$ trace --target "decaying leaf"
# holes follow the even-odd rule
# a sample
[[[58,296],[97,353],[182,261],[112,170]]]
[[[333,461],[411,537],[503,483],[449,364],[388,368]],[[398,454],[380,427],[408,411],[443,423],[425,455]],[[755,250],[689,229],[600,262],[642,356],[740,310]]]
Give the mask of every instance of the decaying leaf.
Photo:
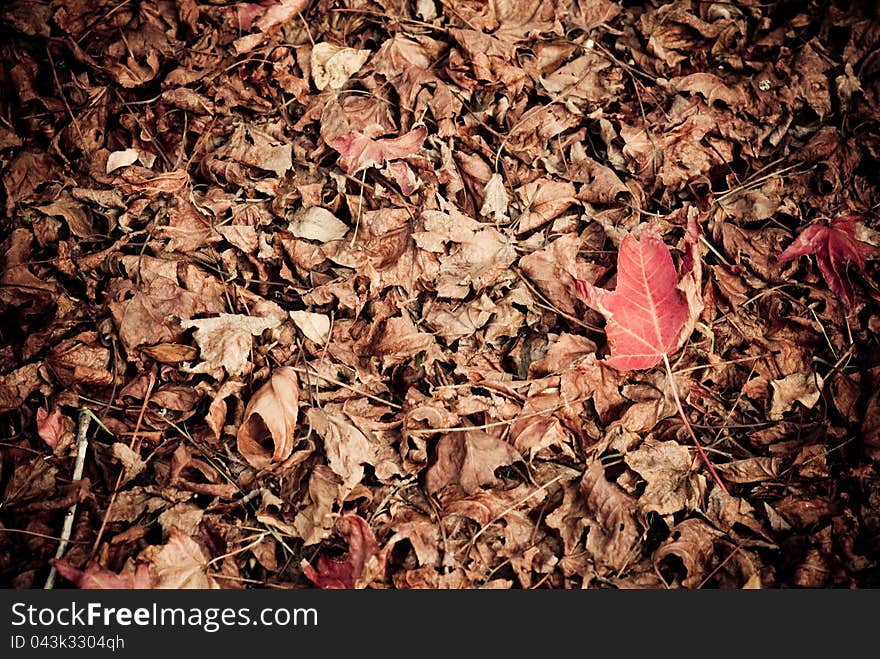
[[[237,447],[240,454],[253,466],[259,468],[268,468],[272,463],[286,459],[292,451],[295,443],[295,435],[299,406],[299,386],[296,372],[293,368],[284,366],[275,370],[265,384],[252,395],[245,409],[243,420],[237,434]]]
[[[200,545],[195,540],[173,526],[168,539],[164,545],[151,545],[141,553],[140,558],[147,561],[156,579],[155,589],[218,589],[219,585],[212,574],[208,564],[208,559]]]
[[[685,572],[681,577],[681,585],[688,588],[698,588],[711,569],[710,565],[715,557],[715,540],[722,534],[700,519],[693,518],[684,520],[673,529],[669,539],[655,552],[653,557],[654,563],[661,572],[668,566],[671,571],[674,567],[669,564],[670,557],[678,557]]]
[[[637,544],[640,534],[633,512],[636,508],[636,502],[616,484],[608,481],[601,463],[596,459],[585,472],[579,486],[591,518],[586,546],[594,561],[605,570],[618,571],[634,561],[638,548]]]
[[[648,437],[638,450],[625,456],[626,463],[647,481],[646,489],[639,499],[639,505],[642,510],[663,515],[668,515],[684,509],[690,510],[699,508],[705,488],[705,481],[691,470],[693,459],[687,448],[674,442],[660,442]]]
[[[362,432],[340,415],[329,413],[317,408],[310,408],[306,415],[311,426],[323,440],[328,464],[333,471],[342,478],[344,491],[349,492],[364,478],[364,464],[372,464],[375,460],[375,452],[369,441]]]

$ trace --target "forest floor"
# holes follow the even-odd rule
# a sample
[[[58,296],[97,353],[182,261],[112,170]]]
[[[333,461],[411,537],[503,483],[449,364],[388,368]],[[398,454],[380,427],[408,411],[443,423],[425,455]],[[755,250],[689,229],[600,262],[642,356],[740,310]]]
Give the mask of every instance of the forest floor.
[[[272,0],[232,3],[209,0],[15,0],[0,7],[0,581],[7,588],[60,588],[853,588],[880,587],[880,294],[877,257],[880,184],[880,17],[872,2],[614,2],[610,0]],[[640,362],[614,331],[658,348]],[[62,560],[55,559],[71,506],[77,506]],[[659,261],[629,261],[621,247],[652,251]],[[616,298],[601,295],[629,277]]]

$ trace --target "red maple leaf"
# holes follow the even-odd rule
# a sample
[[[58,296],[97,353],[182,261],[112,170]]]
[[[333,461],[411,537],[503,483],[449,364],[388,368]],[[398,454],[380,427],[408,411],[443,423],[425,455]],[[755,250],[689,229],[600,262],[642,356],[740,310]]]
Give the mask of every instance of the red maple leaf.
[[[398,137],[374,140],[358,132],[351,131],[326,142],[340,154],[339,165],[345,172],[352,174],[370,167],[380,167],[387,161],[395,160],[415,154],[419,150],[427,135],[427,128],[422,125]]]
[[[828,226],[816,223],[809,226],[800,232],[794,242],[777,257],[780,262],[786,262],[808,254],[814,254],[821,272],[831,291],[840,297],[848,308],[852,309],[855,301],[855,296],[852,284],[847,275],[847,266],[851,260],[863,275],[865,270],[865,260],[868,252],[874,250],[872,246],[859,240],[855,236],[856,221],[861,217],[855,214],[834,218]]]
[[[349,552],[340,559],[335,559],[320,555],[317,561],[317,571],[305,560],[302,565],[305,576],[321,589],[353,589],[364,584],[364,578],[369,571],[368,562],[379,553],[378,544],[367,522],[356,514],[342,516],[338,523],[339,530],[348,536]]]
[[[618,249],[617,285],[614,291],[597,288],[585,281],[575,280],[577,294],[587,305],[601,313],[606,318],[606,332],[610,349],[608,364],[618,370],[647,369],[663,360],[677,409],[703,461],[722,490],[728,492],[697,438],[685,414],[675,386],[668,355],[678,350],[692,332],[703,306],[700,290],[701,262],[698,245],[700,230],[697,220],[698,211],[692,207],[688,210],[688,223],[685,235],[685,254],[682,261],[681,276],[677,273],[668,246],[654,233],[644,233],[638,241],[631,233],[625,236]]]
[[[685,241],[687,248],[680,279],[675,267],[669,249],[659,237],[647,232],[638,240],[631,234],[627,234],[621,242],[618,255],[617,285],[614,291],[597,288],[585,281],[575,280],[577,295],[589,306],[602,314],[606,320],[606,331],[610,352],[607,363],[618,370],[647,369],[659,363],[663,357],[677,351],[692,332],[703,305],[699,290],[701,263],[697,249],[699,230],[694,213],[690,215]]]

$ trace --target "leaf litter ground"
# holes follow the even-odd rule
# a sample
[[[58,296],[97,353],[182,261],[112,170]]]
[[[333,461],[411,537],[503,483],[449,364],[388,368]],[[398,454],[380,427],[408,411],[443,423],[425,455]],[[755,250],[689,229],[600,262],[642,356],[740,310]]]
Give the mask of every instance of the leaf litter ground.
[[[253,3],[15,0],[0,8],[0,170],[4,214],[0,231],[0,584],[40,589],[57,569],[56,588],[701,588],[876,587],[880,552],[880,291],[877,287],[880,19],[872,3],[622,3],[606,0],[483,2],[464,0],[270,0]],[[638,273],[636,300],[618,287],[618,258],[643,245],[639,262],[661,264]],[[632,344],[642,325],[652,364],[619,355],[621,327]],[[64,530],[65,512],[76,505],[74,524]]]

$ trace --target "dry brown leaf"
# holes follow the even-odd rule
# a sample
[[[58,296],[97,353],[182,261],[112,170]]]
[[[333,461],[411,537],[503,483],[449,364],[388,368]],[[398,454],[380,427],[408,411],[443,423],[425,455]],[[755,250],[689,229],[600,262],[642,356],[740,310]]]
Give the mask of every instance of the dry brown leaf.
[[[336,90],[341,89],[352,75],[361,69],[371,55],[371,51],[338,46],[325,42],[314,44],[311,54],[311,72],[314,84],[318,90],[323,90],[328,88]]]
[[[589,515],[584,498],[581,494],[579,484],[576,479],[563,482],[563,499],[561,505],[546,516],[546,525],[558,531],[563,541],[565,555],[570,555],[575,553],[582,539],[584,531],[590,524]]]
[[[342,487],[346,495],[364,478],[364,464],[372,465],[375,460],[375,452],[366,436],[341,415],[326,412],[318,408],[310,408],[307,412],[307,418],[312,428],[323,440],[328,464],[333,471],[342,478]]]
[[[112,280],[109,287],[110,307],[122,343],[130,355],[141,345],[177,341],[184,332],[177,319],[189,319],[200,313],[222,313],[225,309],[224,289],[218,280],[206,274],[193,264],[182,265],[177,260],[143,256],[123,256],[120,260],[129,277]]]
[[[326,314],[322,314],[304,311],[290,311],[289,314],[294,323],[304,336],[318,345],[322,345],[326,344],[330,337],[330,331],[331,323],[330,319]]]
[[[636,500],[629,496],[617,485],[608,481],[601,463],[596,459],[585,471],[580,484],[580,490],[585,500],[585,504],[590,517],[586,548],[603,572],[617,572],[625,569],[627,565],[634,563],[638,553],[637,545],[641,534],[633,513],[637,508]]]
[[[425,250],[446,256],[441,259],[436,285],[438,296],[460,299],[468,295],[472,288],[478,292],[491,285],[503,275],[516,257],[512,242],[494,228],[476,221],[451,208],[449,212],[425,211],[422,216],[424,231],[413,233],[413,238],[418,246]]]
[[[483,202],[479,212],[482,217],[491,216],[495,222],[502,223],[507,223],[509,220],[508,214],[509,210],[509,198],[501,175],[497,173],[493,173],[489,180],[485,185],[483,192]]]
[[[292,452],[295,442],[295,435],[299,405],[299,386],[296,372],[293,368],[284,366],[275,370],[268,381],[251,397],[245,409],[243,419],[237,434],[237,447],[240,454],[253,466],[261,469],[270,467],[272,463],[285,460]]]
[[[216,373],[223,368],[229,376],[238,376],[245,372],[250,359],[253,342],[252,337],[259,336],[262,332],[280,326],[277,319],[224,313],[216,317],[181,321],[181,326],[186,329],[195,327],[194,337],[199,346],[202,361],[189,370],[194,373]]]
[[[498,481],[494,472],[500,467],[509,465],[523,459],[513,447],[481,430],[470,429],[462,432],[450,432],[443,435],[437,445],[437,457],[435,463],[429,467],[426,474],[425,486],[428,493],[436,493],[450,485],[459,485],[468,495],[478,491],[485,485],[495,485]]]
[[[57,380],[67,386],[81,385],[106,386],[113,382],[113,375],[111,371],[111,354],[109,349],[99,343],[97,332],[86,332],[62,341],[54,346],[47,357],[47,365]]]
[[[574,291],[574,278],[594,282],[602,270],[587,265],[578,260],[577,254],[582,242],[578,234],[568,233],[556,239],[543,249],[535,251],[520,258],[519,266],[536,285],[544,296],[561,311],[571,315],[575,314],[577,298]]]
[[[303,540],[304,546],[309,546],[320,542],[329,536],[334,524],[334,510],[343,498],[340,493],[341,487],[341,479],[328,466],[319,464],[311,472],[308,483],[308,505],[295,515],[294,526],[299,535]]]
[[[277,176],[282,176],[293,167],[292,148],[290,144],[282,144],[274,137],[268,133],[258,129],[252,125],[239,124],[228,142],[212,153],[213,157],[221,160],[237,162],[249,166],[272,172]]]
[[[716,466],[726,480],[735,483],[752,483],[772,480],[778,477],[782,464],[782,459],[774,457],[754,457],[721,464]]]
[[[817,373],[809,372],[802,372],[789,375],[781,379],[770,381],[773,391],[769,416],[771,420],[783,420],[785,412],[790,411],[796,402],[801,403],[805,408],[810,409],[819,401],[823,384],[823,377]]]
[[[330,211],[322,207],[314,206],[300,209],[292,214],[288,229],[295,237],[324,243],[342,239],[348,231],[348,226],[340,220]]]
[[[524,209],[522,213],[517,219],[516,234],[525,233],[541,226],[565,212],[572,205],[578,203],[572,183],[558,181],[548,178],[542,178],[527,184],[517,189],[516,193]]]
[[[24,402],[40,385],[42,381],[39,376],[40,364],[32,363],[21,367],[7,374],[0,376],[0,414],[8,412],[19,408]]]
[[[146,463],[141,459],[140,455],[125,444],[116,441],[112,446],[112,455],[118,462],[123,470],[121,477],[121,485],[124,485],[143,472],[146,467]]]
[[[637,451],[627,454],[624,459],[629,466],[647,481],[647,487],[639,499],[639,507],[646,512],[655,512],[660,515],[668,515],[683,510],[689,511],[700,508],[706,485],[704,478],[691,471],[693,460],[687,448],[675,442],[669,441],[661,442],[648,437]]]
[[[212,575],[208,565],[209,561],[200,545],[176,527],[172,527],[168,540],[164,545],[151,545],[141,552],[139,558],[148,562],[156,580],[155,589],[218,589],[219,585]]]
[[[119,151],[115,151],[109,154],[106,165],[106,173],[110,173],[117,169],[128,166],[137,161],[139,155],[137,150],[132,148]]]

